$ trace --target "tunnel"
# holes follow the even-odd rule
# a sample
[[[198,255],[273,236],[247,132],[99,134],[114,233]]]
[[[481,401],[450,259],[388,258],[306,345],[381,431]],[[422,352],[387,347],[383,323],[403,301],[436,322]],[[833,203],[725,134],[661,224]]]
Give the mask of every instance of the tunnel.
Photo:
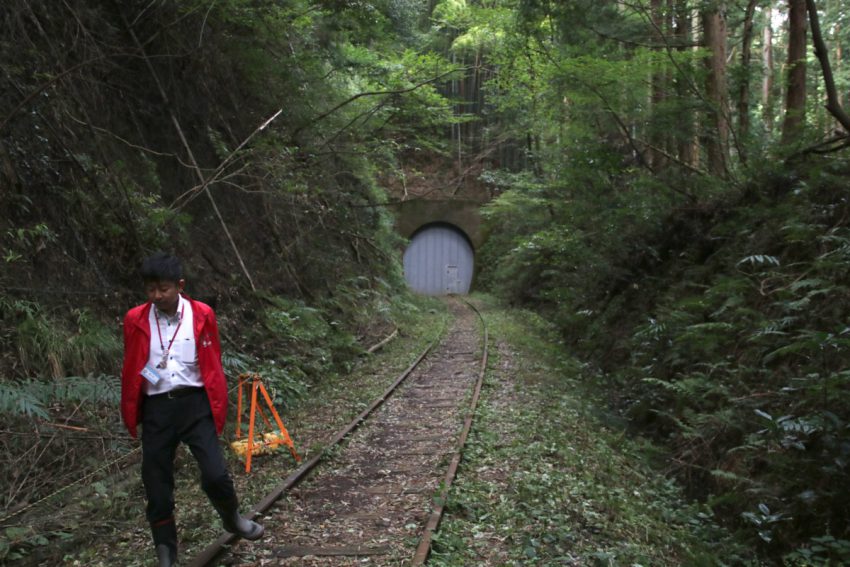
[[[443,223],[425,225],[414,233],[404,253],[403,263],[405,278],[410,288],[416,292],[427,295],[468,294],[471,285],[474,265],[474,250],[466,234],[455,226]]]

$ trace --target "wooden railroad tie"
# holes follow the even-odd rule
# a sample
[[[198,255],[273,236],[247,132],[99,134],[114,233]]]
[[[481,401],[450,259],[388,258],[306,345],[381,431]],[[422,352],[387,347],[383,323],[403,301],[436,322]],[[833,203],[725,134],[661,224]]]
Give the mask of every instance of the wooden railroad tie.
[[[240,456],[244,457],[246,462],[246,473],[250,472],[253,455],[266,454],[271,452],[282,445],[286,445],[296,462],[301,462],[301,458],[296,451],[293,443],[259,375],[255,373],[244,373],[239,375],[237,410],[236,440],[231,443],[231,448]],[[261,417],[269,429],[275,429],[261,406],[257,404],[258,392],[262,393],[268,409],[276,423],[278,430],[265,432],[259,440],[255,439],[255,433],[256,413],[259,411]],[[243,410],[243,388],[250,385],[251,391],[251,401],[249,413],[249,420],[248,435],[246,440],[241,440],[241,421]]]

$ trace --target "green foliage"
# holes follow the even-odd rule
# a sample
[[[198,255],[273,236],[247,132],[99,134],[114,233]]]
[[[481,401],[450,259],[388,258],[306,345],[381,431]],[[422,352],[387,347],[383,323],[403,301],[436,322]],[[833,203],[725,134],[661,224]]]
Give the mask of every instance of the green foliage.
[[[2,382],[0,385],[0,413],[16,415],[21,415],[46,419],[48,415],[45,409],[43,401],[35,396],[26,386],[13,382]]]
[[[809,538],[830,537],[840,540],[850,503],[840,488],[850,482],[850,400],[846,362],[850,346],[846,284],[850,236],[843,193],[833,178],[848,166],[843,160],[832,160],[809,169],[795,181],[776,174],[755,182],[741,194],[731,192],[695,211],[676,211],[641,190],[641,182],[631,179],[629,192],[605,192],[605,182],[595,181],[596,191],[566,190],[550,184],[509,181],[509,189],[488,208],[488,222],[499,229],[484,253],[494,268],[483,271],[487,282],[505,298],[544,309],[576,351],[604,372],[589,375],[611,388],[611,401],[636,425],[666,441],[675,453],[675,473],[768,554],[790,553],[794,561],[840,561],[843,547],[808,544]]]
[[[344,329],[340,322],[329,318],[322,310],[308,306],[303,303],[278,296],[265,297],[272,305],[264,310],[259,326],[245,336],[254,345],[250,351],[257,354],[224,353],[223,360],[226,371],[231,374],[246,372],[259,373],[263,378],[274,398],[275,403],[285,407],[304,396],[311,385],[321,381],[346,366],[359,349],[352,335]]]
[[[485,311],[492,339],[512,345],[510,355],[504,358],[494,349],[484,395],[464,457],[462,471],[450,494],[447,517],[443,521],[429,561],[444,566],[479,564],[530,565],[569,564],[596,565],[712,565],[743,563],[747,553],[716,525],[712,512],[702,505],[685,503],[675,483],[654,471],[648,463],[652,447],[624,437],[617,427],[605,426],[617,420],[593,407],[595,394],[574,379],[585,369],[556,343],[557,329],[535,314],[514,310],[509,313],[489,307]]]
[[[666,137],[667,151],[694,135],[683,123],[703,104],[693,87],[704,83],[697,64],[705,53],[688,50],[656,50],[607,42],[604,38],[630,38],[644,46],[649,11],[640,3],[600,17],[609,7],[595,4],[522,2],[518,27],[503,21],[503,50],[487,44],[472,30],[457,47],[486,46],[500,66],[499,77],[489,84],[488,96],[515,136],[541,133],[534,173],[485,172],[484,179],[498,188],[499,196],[484,211],[492,236],[482,252],[481,281],[511,303],[535,307],[558,325],[563,338],[595,368],[588,376],[611,389],[611,402],[637,426],[664,439],[675,453],[674,474],[767,553],[781,554],[812,537],[841,537],[850,503],[832,487],[847,484],[849,402],[843,365],[847,355],[847,209],[838,177],[848,169],[844,159],[830,159],[804,171],[785,172],[773,162],[755,160],[744,174],[749,185],[738,191],[707,176],[680,175],[646,166],[649,152],[638,157],[643,142]],[[652,96],[649,68],[674,72],[678,96],[646,102]],[[749,150],[764,153],[769,137],[764,136]],[[474,30],[470,12],[453,19]]]
[[[136,241],[146,250],[166,249],[175,241],[180,242],[185,236],[191,217],[166,205],[161,192],[160,181],[156,173],[156,165],[145,154],[139,154],[132,164],[118,161],[107,168],[100,165],[92,165],[92,174],[101,188],[99,194],[83,190],[69,192],[66,198],[70,207],[85,211],[78,222],[90,222],[89,234],[106,244],[105,248],[120,254],[126,254],[127,243]]]
[[[6,239],[9,243],[4,256],[4,260],[8,263],[14,262],[20,260],[25,256],[37,254],[50,244],[55,243],[57,239],[56,234],[43,222],[37,224],[31,228],[22,228],[8,229],[6,233]]]
[[[835,565],[841,565],[850,562],[850,540],[840,539],[828,535],[813,538],[804,546],[793,552],[783,557],[785,564],[795,567],[799,566],[828,567]]]
[[[242,373],[259,373],[263,378],[279,407],[289,407],[305,397],[319,384],[352,370],[358,356],[364,353],[363,337],[373,335],[376,331],[388,334],[393,325],[406,323],[417,325],[421,316],[420,308],[406,295],[394,293],[394,286],[378,278],[359,277],[340,284],[331,295],[323,300],[320,307],[311,307],[303,302],[280,296],[263,295],[265,303],[271,304],[264,309],[260,323],[242,337],[250,347],[242,351],[225,350],[222,358],[226,373],[232,377]]]
[[[0,414],[48,419],[49,415],[48,408],[54,404],[83,403],[95,405],[100,404],[117,405],[120,399],[120,380],[115,376],[101,375],[84,377],[66,377],[49,381],[30,379],[17,382],[8,381],[0,383]]]
[[[120,351],[121,346],[114,332],[99,321],[86,309],[71,309],[72,325],[68,326],[67,319],[50,313],[40,304],[24,300],[12,300],[8,298],[0,298],[0,321],[12,329],[10,335],[4,338],[4,343],[16,352],[20,366],[17,370],[18,375],[59,378],[72,374],[89,374],[99,370],[106,370],[114,361]]]

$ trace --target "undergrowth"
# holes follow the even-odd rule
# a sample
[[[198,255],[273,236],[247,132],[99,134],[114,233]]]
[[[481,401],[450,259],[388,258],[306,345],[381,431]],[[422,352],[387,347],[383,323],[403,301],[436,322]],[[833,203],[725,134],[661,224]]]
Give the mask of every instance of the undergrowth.
[[[850,395],[847,363],[850,344],[848,280],[850,273],[850,207],[846,198],[847,159],[831,156],[798,169],[766,162],[752,164],[747,185],[718,191],[695,206],[678,208],[643,193],[636,182],[631,193],[621,192],[590,202],[577,190],[569,211],[555,208],[557,220],[517,227],[508,217],[526,208],[545,208],[554,189],[535,185],[515,188],[537,200],[498,201],[489,214],[504,230],[487,254],[507,259],[486,277],[502,296],[544,311],[573,351],[586,363],[582,378],[607,390],[609,401],[634,428],[666,444],[672,450],[668,468],[694,497],[700,498],[749,544],[773,560],[825,566],[850,561],[850,501],[845,487],[850,481]]]
[[[742,564],[748,556],[716,522],[709,507],[687,503],[677,485],[649,464],[659,449],[625,436],[613,417],[596,405],[605,399],[580,383],[581,365],[557,344],[556,328],[529,312],[505,311],[490,305],[485,312],[494,344],[484,393],[456,485],[450,494],[448,512],[437,537],[431,561],[434,565],[451,566],[480,564],[501,565],[706,565]]]
[[[0,327],[7,332],[0,337],[0,345],[5,353],[14,353],[14,363],[10,364],[14,373],[21,377],[47,376],[59,378],[72,374],[86,375],[94,372],[112,361],[119,354],[121,346],[119,337],[87,308],[63,308],[61,313],[53,312],[38,302],[0,296]]]

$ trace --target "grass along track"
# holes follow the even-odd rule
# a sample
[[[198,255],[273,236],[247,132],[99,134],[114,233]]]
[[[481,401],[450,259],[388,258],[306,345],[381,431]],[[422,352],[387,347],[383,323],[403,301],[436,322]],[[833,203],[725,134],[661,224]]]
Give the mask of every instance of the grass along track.
[[[662,473],[666,455],[644,440],[626,435],[625,425],[602,408],[602,396],[585,385],[582,376],[591,371],[563,350],[552,327],[534,314],[492,305],[486,298],[478,300],[489,325],[492,347],[482,398],[458,476],[449,495],[446,514],[436,536],[428,565],[440,567],[551,565],[608,567],[756,565],[753,551],[738,544],[729,532],[717,526],[707,505],[686,501],[680,488]]]

